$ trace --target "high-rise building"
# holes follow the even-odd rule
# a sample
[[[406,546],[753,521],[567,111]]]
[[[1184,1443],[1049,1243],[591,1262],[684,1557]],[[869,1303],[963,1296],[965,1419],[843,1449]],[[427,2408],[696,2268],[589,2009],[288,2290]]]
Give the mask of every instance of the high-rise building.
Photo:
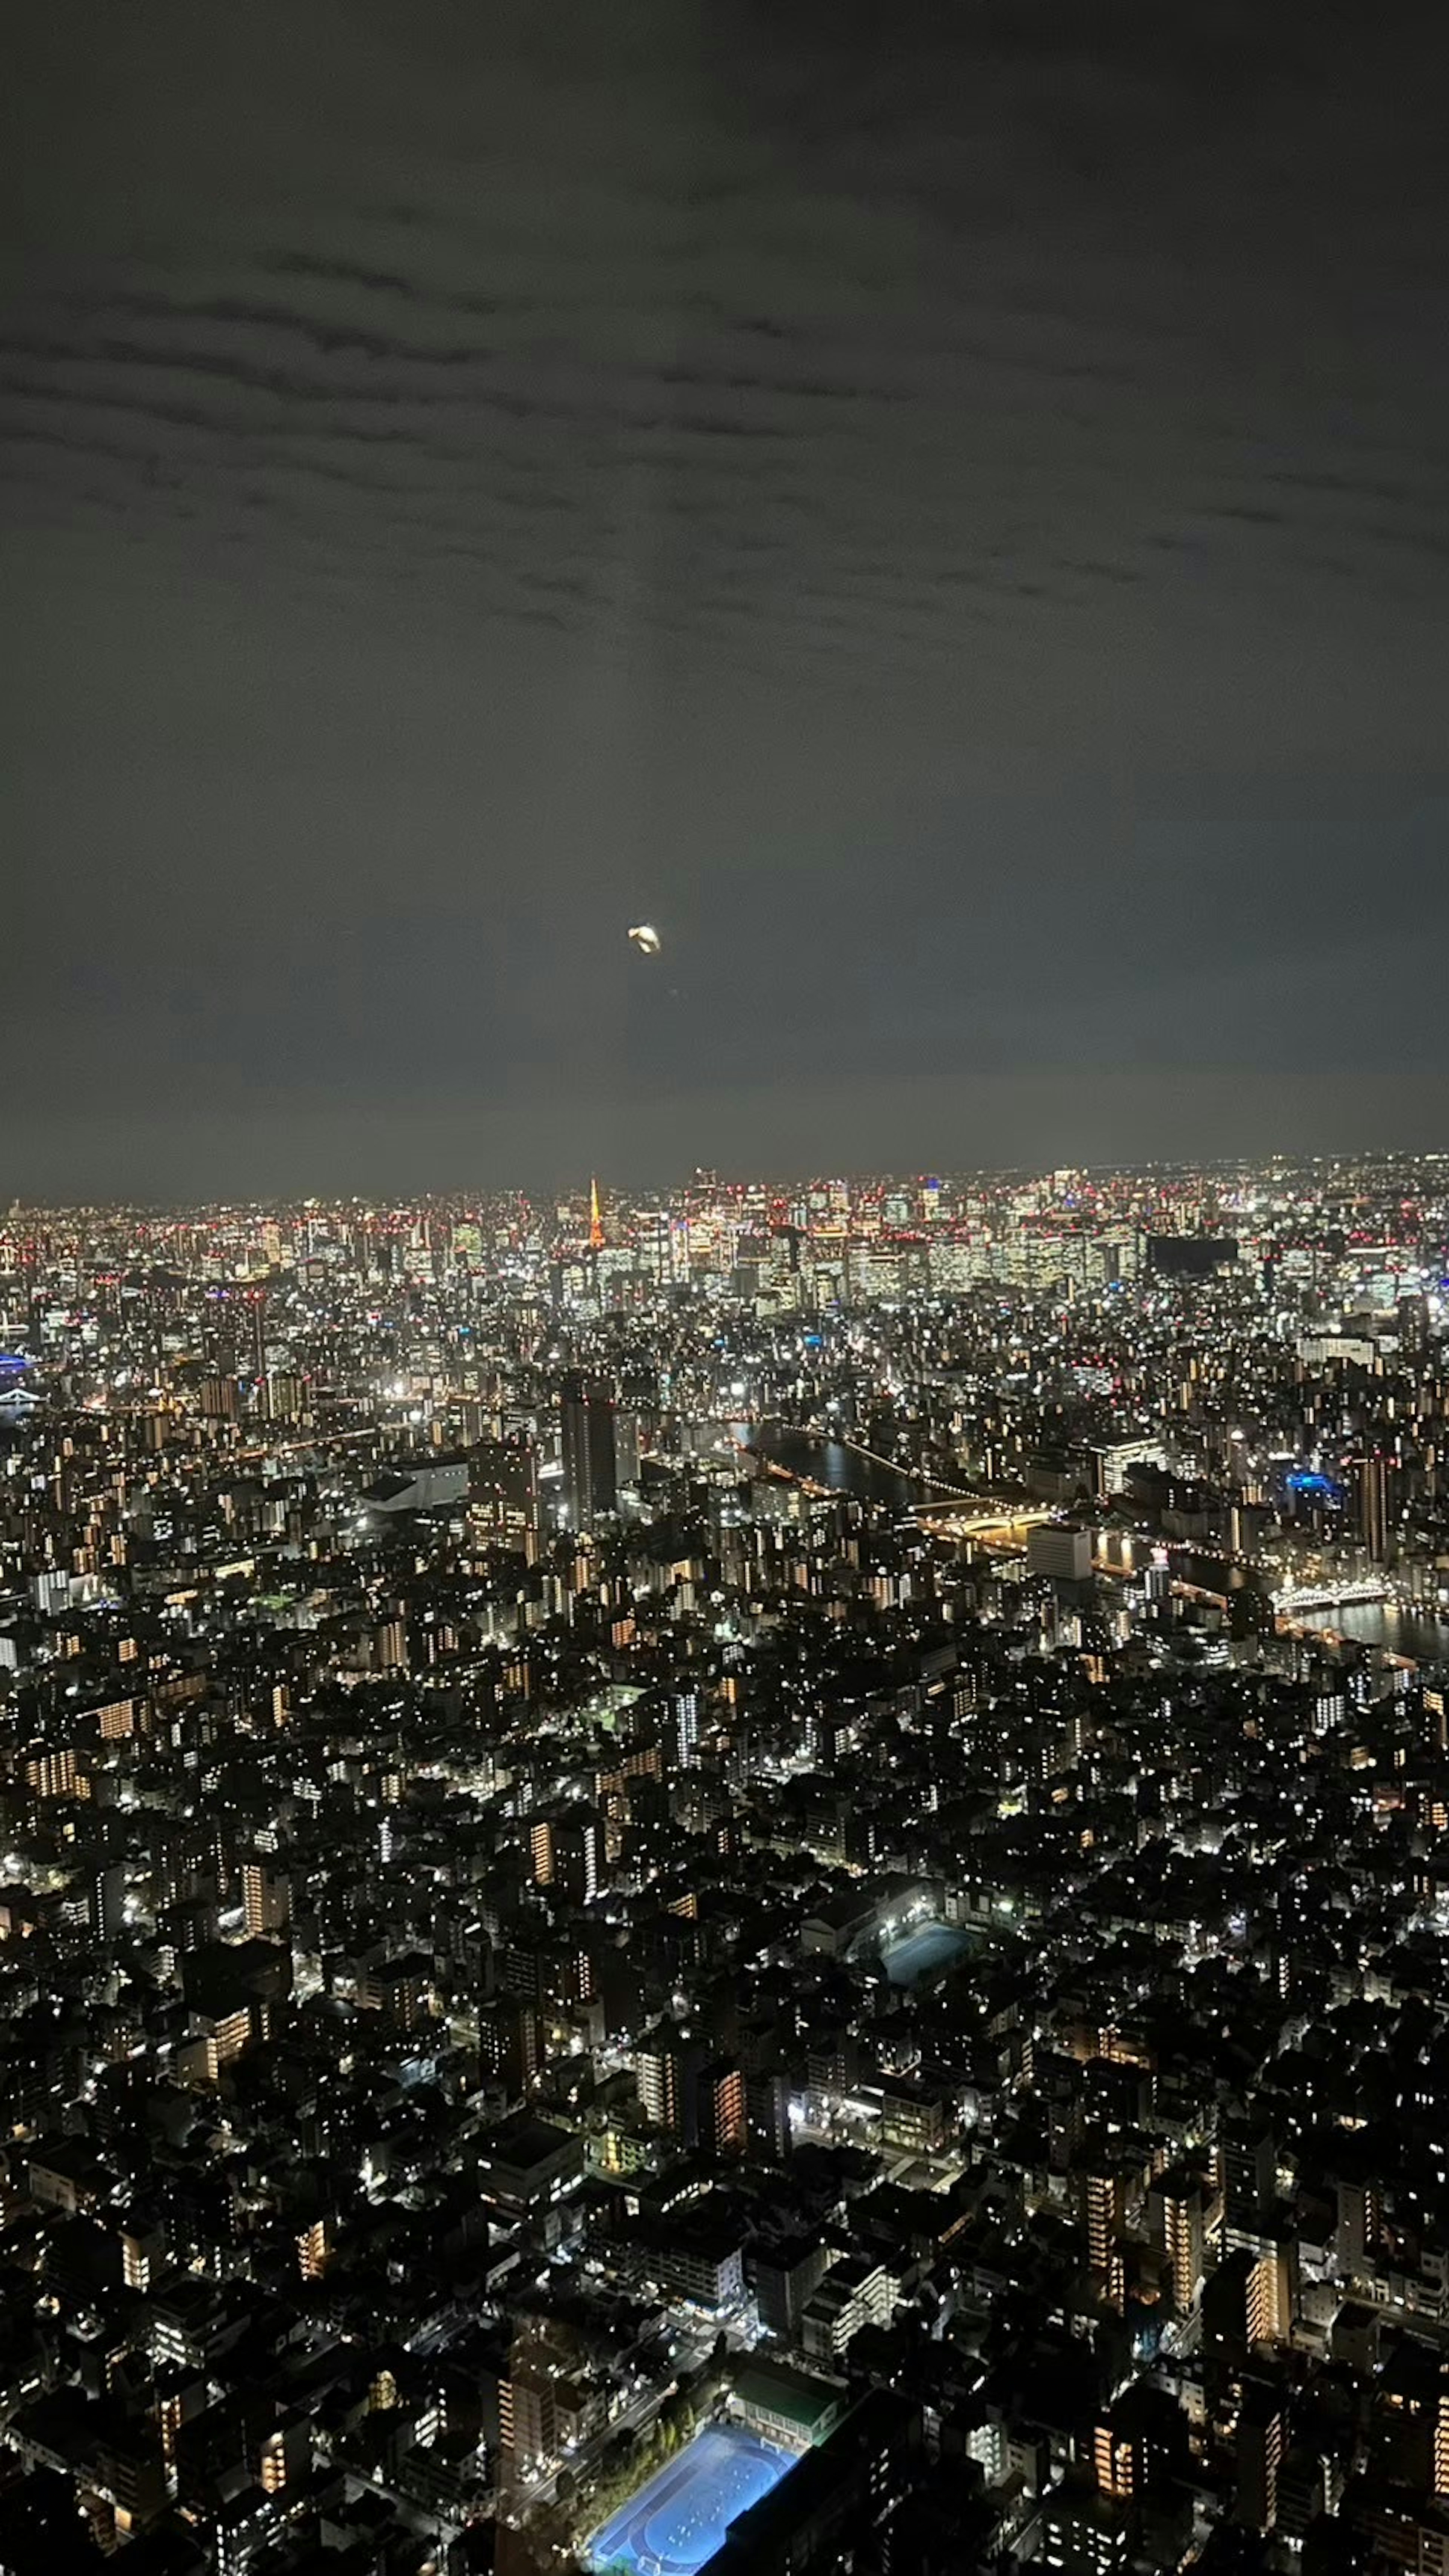
[[[696,1760],[700,1727],[700,1694],[696,1685],[672,1689],[668,1695],[667,1713],[672,1739],[670,1748],[675,1767],[687,1767]]]
[[[250,1359],[253,1378],[258,1389],[264,1385],[267,1377],[266,1350],[266,1295],[264,1290],[254,1289],[248,1293],[251,1328],[251,1346]]]
[[[789,2085],[788,2075],[781,2069],[752,2070],[746,2077],[746,2122],[749,2141],[756,2152],[770,2162],[783,2162],[792,2152]]]
[[[561,1426],[564,1511],[570,1530],[588,1530],[602,1517],[613,1513],[617,1505],[618,1479],[613,1399],[597,1384],[578,1371],[566,1378],[561,1397]]]
[[[621,1405],[615,1412],[614,1423],[616,1488],[632,1488],[638,1485],[640,1473],[642,1426],[639,1411]]]
[[[1087,2170],[1082,2177],[1082,2200],[1088,2246],[1089,2264],[1109,2305],[1120,2307],[1124,2289],[1124,2266],[1118,2242],[1125,2224],[1126,2180],[1124,2172],[1114,2165],[1105,2165],[1095,2171]]]
[[[1253,2345],[1285,2344],[1290,2334],[1293,2308],[1290,2274],[1291,2247],[1284,2245],[1268,2245],[1259,2252],[1249,2281],[1247,2309],[1249,2343]]]
[[[470,1456],[469,1505],[472,1518],[486,1535],[525,1549],[538,1521],[537,1462],[531,1445],[521,1438],[502,1440],[487,1438],[477,1441]]]
[[[1430,1341],[1430,1318],[1428,1300],[1424,1294],[1417,1292],[1400,1296],[1396,1302],[1400,1347],[1409,1356],[1420,1357],[1427,1351]]]
[[[1436,2496],[1449,2495],[1449,2387],[1441,2383],[1434,2409],[1432,2441],[1432,2462],[1431,2473]]]
[[[285,1931],[290,1926],[292,1910],[291,1885],[289,1876],[264,1859],[251,1859],[243,1864],[242,1883],[246,1930],[249,1938],[266,1938]]]
[[[1355,2279],[1371,2270],[1378,2251],[1382,2225],[1381,2195],[1376,2180],[1361,2174],[1339,2177],[1336,2188],[1337,2214],[1335,2253],[1340,2276]]]
[[[757,2309],[762,2325],[783,2342],[794,2341],[804,2309],[835,2257],[835,2249],[826,2246],[817,2234],[804,2232],[759,2246],[754,2257],[754,2283]]]
[[[1272,2384],[1253,2382],[1246,2388],[1236,2427],[1237,2477],[1235,2517],[1238,2522],[1259,2533],[1271,2530],[1277,2522],[1279,2472],[1286,2448],[1287,2432],[1285,2411],[1277,2389]]]
[[[331,2249],[329,2220],[325,2214],[315,2218],[297,2234],[296,2243],[299,2271],[304,2281],[315,2281],[324,2276]]]
[[[1170,2274],[1172,2304],[1184,2317],[1191,2311],[1204,2270],[1205,2250],[1205,2198],[1199,2178],[1177,2167],[1164,2174],[1153,2188],[1152,2201]]]
[[[90,1931],[98,1941],[109,1944],[121,1938],[125,1924],[124,1908],[126,1876],[124,1863],[99,1863],[92,1874],[88,1891]]]
[[[742,2154],[747,2142],[746,2091],[744,2075],[737,2061],[723,2056],[699,2068],[694,2085],[694,2143],[715,2156]]]
[[[1255,2243],[1271,2212],[1276,2191],[1277,2161],[1275,2140],[1267,2123],[1260,2120],[1225,2123],[1219,2143],[1225,2244],[1232,2246]]]
[[[259,1399],[259,1409],[269,1420],[294,1420],[304,1415],[308,1409],[309,1387],[307,1379],[297,1372],[280,1372],[272,1370],[263,1382]]]
[[[1101,2421],[1094,2427],[1092,2453],[1094,2477],[1098,2491],[1105,2495],[1126,2500],[1134,2495],[1136,2483],[1136,2462],[1135,2447],[1129,2434],[1111,2421]]]
[[[26,1762],[26,1783],[38,1799],[47,1800],[90,1796],[90,1782],[73,1747],[37,1748]]]
[[[479,2010],[479,2054],[484,2071],[501,2083],[511,2099],[525,2094],[541,2072],[545,2054],[543,2017],[535,2002],[502,1990]]]
[[[530,1829],[530,1860],[535,1884],[555,1889],[571,1905],[584,1905],[597,1893],[603,1873],[603,1828],[599,1816],[590,1808],[578,1807],[536,1817]]]
[[[648,2121],[685,2143],[715,2155],[743,2153],[748,2140],[746,2079],[738,2058],[730,2054],[708,2057],[702,2042],[666,2020],[644,2039],[636,2053],[636,2070],[642,2106]]]
[[[681,2033],[672,2024],[661,2024],[641,2045],[636,2054],[636,2072],[642,2108],[649,2123],[681,2139],[685,2133],[688,2049]]]
[[[1355,1531],[1371,1562],[1384,1563],[1390,1554],[1391,1518],[1395,1503],[1397,1479],[1391,1462],[1379,1453],[1354,1461],[1351,1472],[1351,1489]]]

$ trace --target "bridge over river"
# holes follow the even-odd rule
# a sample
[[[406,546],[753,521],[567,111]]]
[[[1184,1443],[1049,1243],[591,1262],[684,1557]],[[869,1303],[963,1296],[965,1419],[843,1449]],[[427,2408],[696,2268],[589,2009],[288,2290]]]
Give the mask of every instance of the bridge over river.
[[[1025,1546],[1025,1531],[1054,1517],[1049,1508],[1006,1506],[968,1488],[915,1474],[851,1441],[767,1422],[740,1427],[740,1444],[770,1470],[817,1494],[845,1493],[862,1502],[898,1512],[954,1538],[976,1537],[986,1544]]]

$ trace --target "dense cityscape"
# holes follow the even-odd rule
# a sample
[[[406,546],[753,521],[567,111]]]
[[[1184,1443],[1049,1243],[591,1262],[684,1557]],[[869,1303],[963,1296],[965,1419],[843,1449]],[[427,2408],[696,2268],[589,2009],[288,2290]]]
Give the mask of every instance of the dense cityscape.
[[[17,2576],[114,2553],[144,2571],[626,2571],[626,2576],[1431,2569],[1449,2557],[1449,1720],[1449,1156],[1229,1167],[738,1184],[701,1171],[674,1195],[578,1194],[194,1208],[12,1208],[0,1231],[0,1954],[6,2118],[0,2177],[0,2566]]]

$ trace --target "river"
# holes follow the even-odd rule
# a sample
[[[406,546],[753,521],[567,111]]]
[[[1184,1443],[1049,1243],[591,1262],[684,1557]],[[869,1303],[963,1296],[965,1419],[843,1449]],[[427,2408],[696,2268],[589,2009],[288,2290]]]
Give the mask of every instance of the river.
[[[773,1423],[739,1426],[737,1437],[760,1457],[804,1482],[850,1495],[866,1504],[904,1513],[927,1501],[946,1499],[938,1488],[875,1459],[844,1442]],[[1365,1645],[1420,1662],[1449,1662],[1449,1621],[1441,1622],[1384,1604],[1347,1605],[1315,1614],[1315,1621]],[[1253,1582],[1252,1574],[1206,1553],[1173,1557],[1174,1571],[1209,1589],[1233,1590]]]
[[[1347,1605],[1321,1613],[1325,1624],[1362,1643],[1420,1663],[1449,1663],[1449,1621],[1440,1621],[1401,1609],[1391,1603]]]
[[[1449,1662],[1449,1624],[1401,1608],[1391,1602],[1335,1605],[1304,1615],[1304,1625],[1338,1634],[1369,1647],[1420,1662]],[[1208,1590],[1228,1592],[1259,1584],[1255,1573],[1207,1553],[1174,1553],[1171,1561],[1174,1573]]]
[[[788,1430],[777,1422],[743,1422],[736,1434],[742,1444],[787,1474],[892,1512],[911,1512],[919,1502],[945,1502],[941,1489],[848,1445],[845,1440],[823,1440],[817,1433]],[[1381,1646],[1389,1654],[1402,1654],[1417,1664],[1449,1664],[1449,1620],[1436,1620],[1395,1608],[1395,1602],[1348,1602],[1340,1609],[1315,1613],[1315,1623],[1367,1646]],[[1253,1573],[1206,1552],[1173,1555],[1173,1572],[1213,1592],[1235,1592],[1253,1582]]]
[[[762,1459],[798,1480],[850,1495],[864,1503],[904,1512],[928,1500],[948,1498],[922,1480],[877,1460],[846,1443],[772,1423],[740,1426],[741,1442]]]

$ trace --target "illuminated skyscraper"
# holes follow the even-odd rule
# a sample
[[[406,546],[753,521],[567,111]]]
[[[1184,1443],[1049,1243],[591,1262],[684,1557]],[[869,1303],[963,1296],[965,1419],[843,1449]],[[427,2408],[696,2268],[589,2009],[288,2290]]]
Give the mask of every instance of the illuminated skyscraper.
[[[286,1872],[273,1867],[263,1859],[250,1859],[243,1864],[242,1881],[246,1929],[249,1938],[267,1938],[283,1932],[290,1926],[292,1911],[290,1878]]]
[[[737,2061],[723,2056],[698,2069],[694,2091],[694,2124],[697,2143],[714,2155],[743,2153],[747,2140],[747,2113],[745,2079]]]
[[[602,1873],[602,1827],[594,1811],[580,1807],[537,1818],[530,1829],[530,1852],[533,1878],[538,1885],[554,1887],[575,1906],[587,1903],[597,1891]]]

